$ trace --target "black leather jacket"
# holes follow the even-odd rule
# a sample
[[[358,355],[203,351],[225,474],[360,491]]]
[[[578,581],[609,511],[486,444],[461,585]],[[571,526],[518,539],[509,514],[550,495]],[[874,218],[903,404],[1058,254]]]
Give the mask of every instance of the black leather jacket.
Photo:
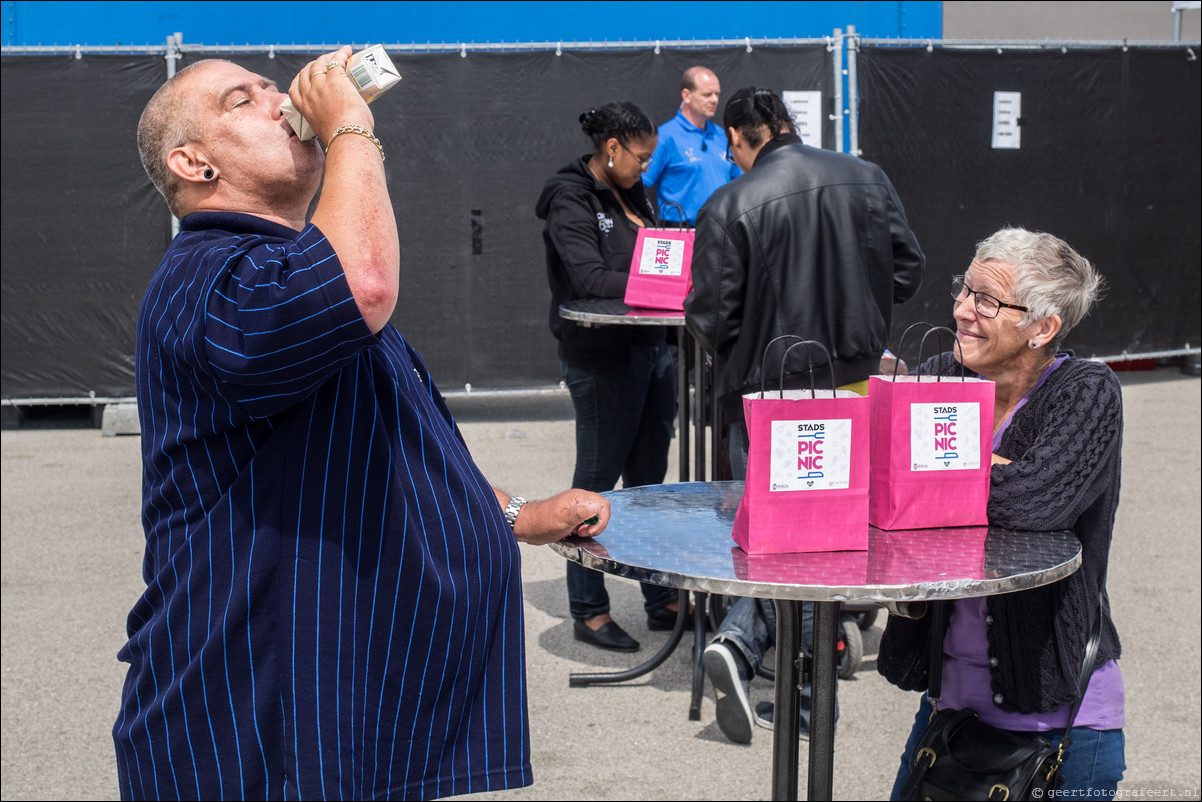
[[[706,350],[716,353],[724,364],[715,387],[728,413],[741,420],[740,394],[759,389],[761,356],[768,343],[779,334],[795,334],[824,343],[835,361],[836,385],[864,380],[875,371],[888,339],[893,305],[910,299],[920,286],[925,258],[907,222],[903,207],[885,173],[876,165],[851,156],[805,146],[798,137],[786,134],[766,143],[749,173],[718,189],[699,212],[692,268],[694,290],[685,301],[688,329]],[[766,370],[774,386],[780,354]],[[830,385],[828,370],[818,372],[819,386]],[[795,372],[786,385],[803,384]],[[825,362],[818,352],[814,364]]]

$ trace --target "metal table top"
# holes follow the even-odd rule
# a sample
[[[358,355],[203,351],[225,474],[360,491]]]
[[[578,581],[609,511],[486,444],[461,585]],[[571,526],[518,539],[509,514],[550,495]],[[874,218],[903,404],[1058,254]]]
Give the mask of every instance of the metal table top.
[[[606,531],[594,539],[572,537],[551,546],[560,554],[595,570],[666,586],[725,595],[813,601],[908,601],[961,598],[1006,593],[1048,584],[1072,574],[1080,564],[1080,545],[1071,531],[1028,532],[989,527],[886,531],[870,527],[868,551],[749,555],[731,540],[735,511],[743,493],[743,482],[696,482],[618,490],[605,494],[611,503],[611,518]]]
[[[645,325],[685,326],[684,312],[675,311],[646,309],[631,307],[618,298],[608,298],[571,301],[560,306],[559,311],[561,317],[587,325]]]

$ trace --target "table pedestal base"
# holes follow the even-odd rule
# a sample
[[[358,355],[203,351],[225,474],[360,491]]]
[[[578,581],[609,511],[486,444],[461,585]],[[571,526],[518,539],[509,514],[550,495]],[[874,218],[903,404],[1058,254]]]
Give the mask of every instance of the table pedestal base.
[[[678,595],[679,610],[674,628],[668,640],[655,655],[645,662],[628,670],[616,672],[582,673],[572,673],[569,677],[569,687],[586,687],[591,685],[620,683],[641,677],[658,667],[674,652],[682,638],[689,605],[689,591],[681,590]],[[689,720],[700,721],[701,700],[704,689],[704,675],[701,668],[703,651],[705,647],[705,626],[708,595],[696,592],[694,604],[693,682],[689,714]]]
[[[779,599],[776,603],[777,621],[775,704],[774,718],[772,796],[774,800],[798,800],[799,750],[797,734],[800,720],[799,682],[803,677],[800,637],[801,631],[801,601]],[[809,668],[812,675],[807,800],[830,800],[833,796],[833,759],[837,668],[836,655],[840,602],[815,602],[814,627],[814,658]]]

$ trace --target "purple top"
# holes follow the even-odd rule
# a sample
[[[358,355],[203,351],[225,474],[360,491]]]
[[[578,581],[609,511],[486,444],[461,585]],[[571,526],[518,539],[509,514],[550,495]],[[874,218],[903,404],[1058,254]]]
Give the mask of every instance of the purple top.
[[[1068,727],[1071,704],[1045,713],[1015,713],[1003,711],[993,704],[987,629],[989,623],[986,598],[955,601],[944,643],[944,662],[940,701],[943,707],[972,709],[977,712],[981,720],[996,727],[1018,731],[1043,731]],[[1125,726],[1123,678],[1117,661],[1109,660],[1093,673],[1074,725],[1100,730],[1119,729]],[[1027,399],[1068,357],[1061,353],[995,432],[993,446],[995,450],[999,447],[1002,436],[1016,412],[1025,404]]]

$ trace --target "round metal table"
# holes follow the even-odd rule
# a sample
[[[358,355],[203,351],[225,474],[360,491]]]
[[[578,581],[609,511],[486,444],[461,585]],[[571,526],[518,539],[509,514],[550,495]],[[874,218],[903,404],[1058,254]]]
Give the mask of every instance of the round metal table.
[[[595,539],[571,538],[552,545],[558,553],[587,567],[631,579],[707,593],[768,598],[777,600],[776,703],[773,754],[773,799],[796,799],[798,782],[798,665],[801,601],[816,602],[810,732],[808,799],[831,799],[832,792],[835,686],[837,681],[835,653],[840,601],[928,601],[996,595],[1049,584],[1072,574],[1080,565],[1080,545],[1071,531],[1025,532],[993,527],[892,531],[869,528],[868,551],[748,555],[731,540],[735,512],[743,494],[743,482],[714,482],[641,487],[604,494],[612,503],[608,529]]]
[[[641,325],[684,326],[685,318],[683,311],[657,310],[635,308],[616,298],[592,299],[572,301],[561,305],[559,311],[562,318],[588,325]]]

